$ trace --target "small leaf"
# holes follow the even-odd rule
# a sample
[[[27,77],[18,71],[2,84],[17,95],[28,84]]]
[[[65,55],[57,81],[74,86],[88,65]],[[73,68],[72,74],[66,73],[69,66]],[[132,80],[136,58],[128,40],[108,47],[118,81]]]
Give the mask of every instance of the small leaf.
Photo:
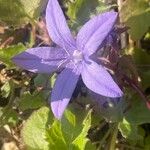
[[[0,116],[1,120],[0,125],[1,126],[8,124],[12,126],[15,126],[18,122],[19,120],[17,112],[12,109],[7,109],[5,112],[5,107],[4,109],[0,109]]]
[[[46,102],[42,93],[38,92],[40,93],[36,92],[32,93],[34,94],[30,94],[29,92],[25,92],[27,93],[24,93],[21,97],[19,104],[19,108],[23,111],[30,109],[36,109],[46,105]]]
[[[9,96],[11,89],[10,84],[11,83],[7,82],[1,87],[1,93],[2,97],[8,98],[7,97]]]
[[[123,119],[123,121],[119,123],[119,129],[123,137],[133,141],[137,141],[136,142],[139,140],[143,139],[143,138],[138,132],[138,126],[135,124],[130,124],[127,120]]]
[[[50,82],[49,75],[45,74],[38,74],[36,78],[34,80],[34,85],[38,87],[50,88]]]
[[[11,59],[12,59],[12,57],[24,51],[26,48],[23,44],[19,44],[17,45],[11,46],[7,48],[0,49],[0,61],[1,61],[7,65],[7,66],[12,67],[13,65],[13,63]]]

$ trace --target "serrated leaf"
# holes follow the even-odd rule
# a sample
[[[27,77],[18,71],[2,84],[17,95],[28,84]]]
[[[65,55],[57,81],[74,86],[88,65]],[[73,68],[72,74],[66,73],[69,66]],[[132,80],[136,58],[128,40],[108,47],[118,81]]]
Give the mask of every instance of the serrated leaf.
[[[52,150],[57,150],[62,149],[66,150],[65,149],[67,150],[67,145],[62,131],[60,122],[58,120],[54,121],[54,122],[48,132],[48,135],[47,135],[49,143],[49,148]]]
[[[84,150],[87,143],[89,141],[87,137],[86,137],[91,126],[91,112],[90,110],[83,122],[83,128],[81,132],[78,136],[76,139],[75,137],[75,139],[72,143],[76,148],[80,150]]]
[[[19,108],[23,111],[30,109],[36,109],[46,105],[46,102],[44,98],[43,93],[34,92],[33,94],[32,94],[28,92],[25,93],[21,96],[19,104]]]
[[[123,119],[123,121],[119,123],[119,127],[118,127],[123,137],[136,142],[139,140],[142,140],[143,138],[138,132],[138,126],[135,124],[130,124],[127,120]]]
[[[22,133],[23,140],[28,150],[49,150],[49,144],[47,140],[47,131],[51,125],[53,121],[52,120],[52,114],[49,109],[50,108],[44,107],[43,107],[37,111],[35,111],[25,123],[23,126]]]
[[[59,120],[55,120],[53,121],[52,113],[51,112],[47,107],[44,107],[38,110],[39,111],[34,112],[24,125],[22,133],[23,139],[27,148],[27,149],[34,150],[45,150],[49,149],[56,150],[60,149],[69,150],[84,150],[84,149],[86,145],[89,141],[87,137],[88,131],[91,126],[91,110],[87,115],[87,112],[85,116],[84,114],[81,120],[83,121],[76,122],[76,120],[78,120],[77,116],[69,110],[66,110],[65,115],[59,122]],[[92,144],[90,143],[89,143],[87,144]]]
[[[19,44],[17,45],[11,46],[7,48],[0,49],[0,61],[1,61],[6,64],[6,65],[10,67],[14,66],[11,59],[12,57],[24,51],[26,48],[23,44]]]
[[[140,0],[126,0],[123,4],[120,14],[122,22],[125,22],[127,26],[131,27],[130,28],[129,32],[134,40],[138,40],[147,32],[150,25],[150,10],[149,3],[148,1]]]

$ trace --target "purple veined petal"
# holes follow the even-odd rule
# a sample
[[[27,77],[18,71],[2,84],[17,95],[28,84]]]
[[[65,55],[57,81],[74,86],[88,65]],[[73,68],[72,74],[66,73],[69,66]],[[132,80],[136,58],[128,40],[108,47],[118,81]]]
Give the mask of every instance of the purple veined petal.
[[[49,0],[46,11],[46,21],[47,27],[49,34],[53,41],[61,47],[67,50],[67,51],[76,49],[75,42],[75,41],[72,35],[71,34],[70,30],[67,24],[65,17],[57,0]]]
[[[32,48],[25,51],[13,57],[12,59],[15,64],[24,69],[28,70],[32,72],[39,73],[51,73],[57,70],[59,65],[60,67],[62,63],[66,61],[67,54],[66,53],[63,49],[59,48],[47,47],[38,47],[36,48]]]
[[[99,15],[93,18],[84,25],[80,30],[77,36],[77,42],[76,40],[77,46],[77,48],[81,50],[87,55],[91,55],[95,52],[105,39],[112,29],[116,21],[118,14],[116,12],[110,11],[112,12],[107,12]]]
[[[67,68],[63,70],[59,76],[58,76],[53,89],[52,91],[51,98],[51,106],[52,112],[53,112],[55,117],[58,119],[60,119],[62,117],[63,113],[67,106],[70,100],[77,83],[78,79],[79,79],[80,71],[78,70],[74,71],[76,70],[69,69]]]
[[[83,64],[83,67],[81,75],[83,80],[83,81],[87,87],[91,90],[96,93],[107,97],[111,97],[113,98],[117,97],[121,97],[123,94],[119,87],[118,86],[114,81],[110,74],[106,71],[104,67],[99,65],[96,63],[92,61],[91,60],[88,64],[86,63]]]

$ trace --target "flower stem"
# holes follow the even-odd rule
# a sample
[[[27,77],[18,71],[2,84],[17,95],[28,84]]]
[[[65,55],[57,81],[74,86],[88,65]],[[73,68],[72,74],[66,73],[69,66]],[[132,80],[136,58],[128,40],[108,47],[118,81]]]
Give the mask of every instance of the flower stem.
[[[111,128],[109,129],[108,130],[102,139],[99,144],[98,149],[101,149],[104,143],[110,134],[111,132]]]
[[[109,150],[115,150],[116,143],[118,132],[118,124],[117,122],[114,126],[112,135],[110,143]]]

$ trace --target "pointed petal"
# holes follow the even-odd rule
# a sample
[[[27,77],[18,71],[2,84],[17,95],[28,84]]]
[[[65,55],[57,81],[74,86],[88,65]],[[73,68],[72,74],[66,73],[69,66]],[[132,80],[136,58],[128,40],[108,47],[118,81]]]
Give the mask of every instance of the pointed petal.
[[[66,22],[66,21],[65,17],[57,0],[49,0],[46,11],[46,21],[47,27],[49,34],[53,41],[61,47],[67,50],[74,49],[75,49],[75,41],[72,35]]]
[[[83,66],[82,73],[81,73],[83,81],[88,88],[94,92],[101,95],[108,97],[121,97],[123,93],[122,92],[118,86],[113,80],[111,76],[103,67],[92,61],[88,64],[84,63]]]
[[[32,72],[39,73],[51,73],[57,70],[59,65],[62,64],[63,59],[65,61],[67,56],[66,52],[62,49],[61,48],[45,47],[36,47],[38,48],[33,48],[29,49],[22,53],[12,58],[13,62],[17,65],[23,68],[24,69],[28,70]]]
[[[116,21],[118,13],[111,11],[111,12],[107,12],[99,15],[95,17],[89,21],[82,27],[77,36],[77,45],[78,49],[83,50],[88,56],[94,53],[102,43],[105,39],[108,34],[109,34],[113,27]]]
[[[59,119],[62,117],[63,113],[69,102],[75,88],[79,77],[80,73],[78,73],[75,71],[71,69],[64,69],[59,76],[58,76],[53,89],[52,91],[51,98],[51,108],[53,112],[55,117]]]

